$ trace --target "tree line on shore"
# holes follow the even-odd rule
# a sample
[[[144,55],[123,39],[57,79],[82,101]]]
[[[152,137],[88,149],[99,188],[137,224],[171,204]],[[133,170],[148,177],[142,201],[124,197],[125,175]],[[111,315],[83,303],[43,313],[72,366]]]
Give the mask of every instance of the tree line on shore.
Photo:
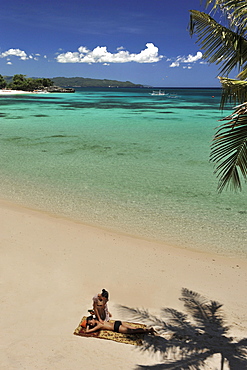
[[[72,87],[134,87],[144,87],[139,84],[135,84],[129,81],[122,81],[103,79],[97,79],[78,77],[70,77],[72,78],[65,77],[43,78],[28,78],[22,74],[17,74],[13,76],[4,76],[0,75],[0,88],[3,89],[7,88],[8,89],[31,91],[35,90],[48,88],[54,86],[60,86],[65,88]]]
[[[28,91],[32,91],[40,89],[45,89],[54,85],[54,83],[51,79],[47,78],[28,78],[24,75],[22,74],[15,74],[9,81],[9,83],[1,74],[0,77],[0,88],[3,89],[19,90]]]
[[[143,87],[143,85],[137,84],[135,84],[129,81],[122,81],[106,79],[98,79],[79,77],[55,77],[51,79],[53,81],[55,85],[59,86],[68,87],[123,87],[127,88],[136,87]]]

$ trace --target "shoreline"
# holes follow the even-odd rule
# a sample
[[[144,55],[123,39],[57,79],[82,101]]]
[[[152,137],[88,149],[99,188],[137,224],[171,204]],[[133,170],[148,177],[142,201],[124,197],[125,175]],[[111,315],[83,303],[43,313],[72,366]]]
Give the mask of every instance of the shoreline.
[[[0,95],[10,95],[27,94],[48,94],[48,92],[46,91],[31,91],[15,90],[10,90],[0,89]]]
[[[3,353],[0,358],[3,369],[45,368],[50,369],[80,369],[84,367],[90,370],[99,369],[134,369],[136,364],[149,364],[158,363],[156,359],[146,353],[142,354],[131,346],[92,338],[83,338],[72,335],[80,320],[90,307],[92,296],[104,288],[110,291],[109,308],[113,315],[113,319],[127,320],[118,309],[118,304],[130,307],[147,308],[151,314],[159,314],[161,308],[170,307],[184,312],[184,307],[179,299],[182,286],[222,303],[227,322],[230,326],[230,334],[234,337],[245,337],[247,332],[246,298],[247,261],[241,258],[231,258],[210,253],[199,252],[172,246],[123,234],[30,209],[8,201],[0,200],[0,211],[2,228],[1,239],[1,247],[2,251],[1,266],[3,286],[2,299],[3,303],[1,328]],[[97,356],[92,355],[96,350]]]
[[[98,222],[89,218],[85,220],[81,220],[78,216],[67,214],[58,210],[47,209],[46,207],[40,208],[38,204],[34,205],[30,203],[26,203],[24,199],[20,201],[10,198],[6,198],[2,195],[0,198],[0,208],[2,203],[11,206],[9,207],[19,208],[27,211],[34,212],[41,215],[50,217],[55,219],[59,219],[87,227],[97,228],[103,232],[108,232],[118,234],[122,236],[157,244],[183,251],[187,251],[192,253],[196,253],[205,255],[221,257],[232,260],[243,260],[247,262],[247,254],[225,250],[226,251],[217,251],[208,247],[211,243],[207,242],[207,248],[203,247],[198,242],[194,244],[179,238],[173,238],[174,240],[168,237],[165,241],[159,234],[157,238],[152,235],[146,235],[136,228],[128,232],[125,225],[115,224],[109,226],[109,223]]]

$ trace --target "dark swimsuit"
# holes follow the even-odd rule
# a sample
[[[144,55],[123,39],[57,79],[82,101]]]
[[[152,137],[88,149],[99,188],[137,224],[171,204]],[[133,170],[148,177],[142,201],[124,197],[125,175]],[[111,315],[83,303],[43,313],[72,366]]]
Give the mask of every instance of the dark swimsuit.
[[[115,320],[114,327],[114,332],[120,333],[119,332],[119,328],[121,324],[122,326],[122,322],[118,320],[116,322]]]

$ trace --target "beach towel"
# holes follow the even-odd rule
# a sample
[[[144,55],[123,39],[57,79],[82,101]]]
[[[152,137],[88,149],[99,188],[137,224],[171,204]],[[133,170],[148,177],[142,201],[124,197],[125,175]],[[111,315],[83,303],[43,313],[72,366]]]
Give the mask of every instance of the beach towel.
[[[93,337],[95,338],[111,340],[122,343],[134,345],[141,345],[144,338],[144,334],[126,334],[118,333],[107,330],[101,330],[96,332],[90,333],[86,333],[85,328],[86,327],[81,326],[81,324],[83,325],[86,319],[85,315],[81,320],[77,328],[75,329],[74,334],[75,335],[86,337]],[[127,323],[134,327],[133,328],[137,327],[146,328],[146,325],[142,324],[132,323]],[[110,322],[114,322],[111,319]]]

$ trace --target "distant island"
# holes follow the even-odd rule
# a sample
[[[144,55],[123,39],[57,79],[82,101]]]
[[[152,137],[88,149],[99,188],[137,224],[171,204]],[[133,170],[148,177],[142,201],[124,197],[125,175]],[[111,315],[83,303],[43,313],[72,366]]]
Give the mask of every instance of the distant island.
[[[104,79],[97,79],[78,77],[72,77],[68,78],[64,77],[55,77],[50,79],[55,83],[55,85],[63,87],[143,87],[143,85],[139,84],[135,84],[129,81],[125,81],[125,82],[121,81]]]
[[[95,87],[114,88],[120,87],[125,88],[140,87],[144,86],[140,84],[135,84],[129,81],[122,81],[103,79],[97,79],[78,77],[72,77],[68,78],[64,77],[44,78],[28,78],[24,75],[20,74],[17,74],[13,76],[4,76],[0,75],[0,89],[4,89],[19,90],[28,91],[43,90],[49,92],[74,92],[76,87]]]

